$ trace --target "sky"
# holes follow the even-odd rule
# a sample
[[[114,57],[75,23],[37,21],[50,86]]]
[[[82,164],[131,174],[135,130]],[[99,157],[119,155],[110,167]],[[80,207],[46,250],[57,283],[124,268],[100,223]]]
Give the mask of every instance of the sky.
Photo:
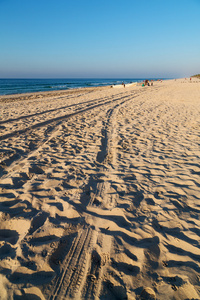
[[[171,78],[186,77],[200,73],[200,0],[142,0],[40,0],[0,0],[0,78],[134,78],[155,77]]]

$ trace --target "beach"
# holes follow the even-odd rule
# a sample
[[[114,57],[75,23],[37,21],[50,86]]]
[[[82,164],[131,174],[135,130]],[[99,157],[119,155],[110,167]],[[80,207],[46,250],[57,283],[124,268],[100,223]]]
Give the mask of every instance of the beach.
[[[117,88],[105,87],[91,87],[64,91],[44,92],[0,96],[1,113],[0,118],[0,190],[1,194],[0,211],[0,299],[129,299],[200,299],[200,204],[199,200],[200,178],[200,79],[196,78],[158,81],[151,86],[131,85]]]

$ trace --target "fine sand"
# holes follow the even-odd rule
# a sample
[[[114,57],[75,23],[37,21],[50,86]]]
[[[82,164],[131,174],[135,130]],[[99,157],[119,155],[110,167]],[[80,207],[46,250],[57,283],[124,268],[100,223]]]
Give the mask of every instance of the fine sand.
[[[105,87],[52,92],[0,97],[1,114],[0,119],[0,191],[1,195],[0,210],[0,299],[97,299],[200,299],[200,128],[200,79],[180,79],[160,82],[155,82],[153,86],[133,86],[117,88]]]

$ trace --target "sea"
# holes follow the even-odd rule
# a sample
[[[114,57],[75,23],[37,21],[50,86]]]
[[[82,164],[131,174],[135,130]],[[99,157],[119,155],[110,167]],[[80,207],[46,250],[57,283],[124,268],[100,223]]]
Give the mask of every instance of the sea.
[[[0,95],[6,95],[26,93],[39,92],[45,91],[64,90],[86,87],[98,87],[103,86],[116,85],[124,83],[140,82],[144,80],[143,78],[132,78],[126,79],[122,78],[106,79],[100,78],[102,79],[79,79],[74,79],[0,79]],[[153,78],[151,79],[157,80],[157,78]]]

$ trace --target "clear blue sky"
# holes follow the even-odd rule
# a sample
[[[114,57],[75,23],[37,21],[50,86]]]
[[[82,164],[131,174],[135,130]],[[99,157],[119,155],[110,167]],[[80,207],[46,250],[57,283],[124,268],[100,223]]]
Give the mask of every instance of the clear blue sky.
[[[79,78],[83,77],[92,78],[104,77],[108,78],[117,77],[129,78],[152,77],[184,77],[200,73],[200,0],[125,0],[121,1],[117,0],[0,0],[0,78]]]

